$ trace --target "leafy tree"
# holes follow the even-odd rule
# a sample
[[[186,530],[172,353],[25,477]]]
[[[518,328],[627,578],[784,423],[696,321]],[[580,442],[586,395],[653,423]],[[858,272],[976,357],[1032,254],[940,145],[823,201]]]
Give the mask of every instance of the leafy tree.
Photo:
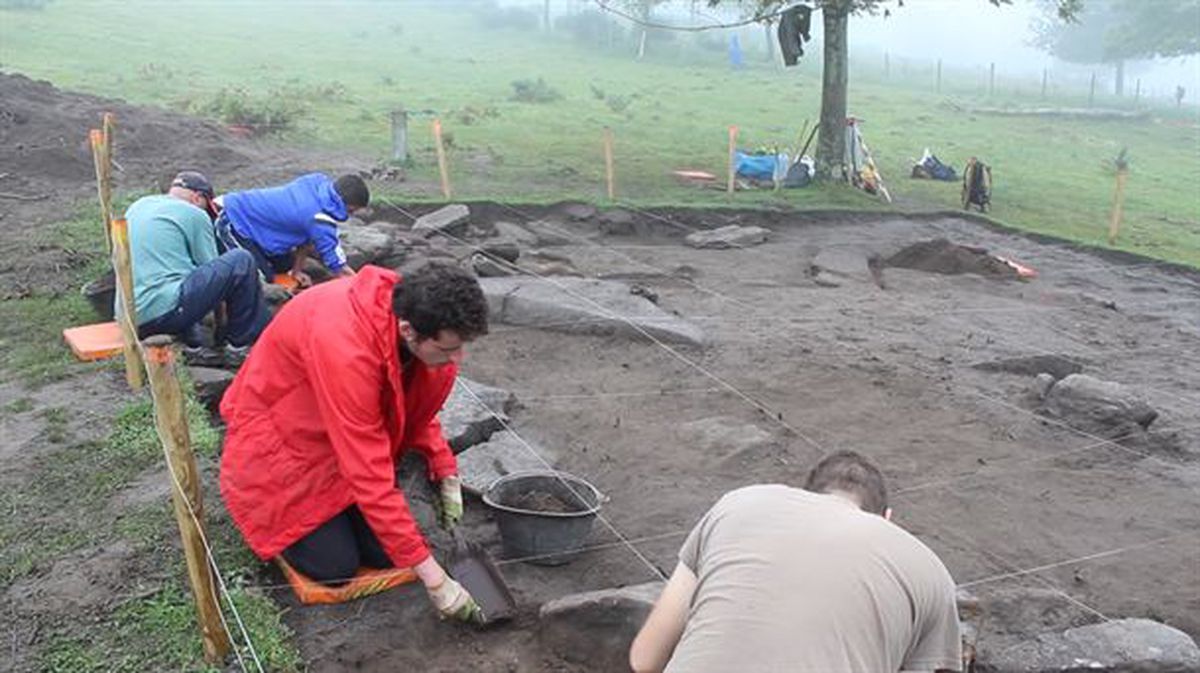
[[[1033,44],[1068,62],[1112,64],[1115,69],[1115,93],[1123,95],[1125,64],[1127,60],[1183,56],[1200,52],[1200,0],[1093,0],[1071,20],[1064,20],[1056,14],[1054,0],[1042,0],[1043,18],[1035,25],[1036,37]]]
[[[842,163],[844,152],[844,127],[847,107],[849,72],[848,41],[849,18],[854,15],[890,14],[892,4],[902,8],[904,0],[811,0],[810,4],[820,12],[824,30],[822,99],[816,161],[818,178],[829,178]],[[765,19],[772,16],[792,0],[708,0],[708,6],[737,5],[749,8]],[[1061,17],[1069,18],[1080,11],[1083,0],[1053,0]],[[1011,0],[986,0],[996,6],[1011,4]]]

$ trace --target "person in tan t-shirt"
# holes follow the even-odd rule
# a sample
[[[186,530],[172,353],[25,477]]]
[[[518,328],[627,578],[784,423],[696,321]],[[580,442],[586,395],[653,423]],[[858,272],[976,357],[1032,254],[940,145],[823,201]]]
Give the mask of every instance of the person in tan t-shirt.
[[[635,672],[700,673],[785,673],[892,673],[900,671],[961,671],[961,645],[953,579],[936,555],[912,535],[890,522],[883,476],[860,454],[846,451],[827,456],[810,472],[804,490],[781,485],[748,486],[728,493],[705,514],[682,546],[679,563],[630,649],[630,665]]]

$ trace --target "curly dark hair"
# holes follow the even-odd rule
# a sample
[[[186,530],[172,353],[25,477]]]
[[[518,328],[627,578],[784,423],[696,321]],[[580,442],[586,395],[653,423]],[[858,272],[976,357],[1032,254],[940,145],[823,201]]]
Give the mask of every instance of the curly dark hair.
[[[441,330],[453,331],[463,340],[468,341],[488,333],[488,305],[477,279],[470,273],[456,266],[444,263],[431,262],[407,273],[394,289],[392,304],[395,315],[411,324],[421,338],[436,338]]]

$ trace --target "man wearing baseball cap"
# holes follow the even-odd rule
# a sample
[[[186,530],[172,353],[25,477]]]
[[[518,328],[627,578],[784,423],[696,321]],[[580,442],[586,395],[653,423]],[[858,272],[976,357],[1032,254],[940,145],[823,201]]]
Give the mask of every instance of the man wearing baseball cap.
[[[219,255],[212,221],[214,189],[208,179],[198,171],[183,171],[174,178],[167,193],[139,198],[126,211],[133,271],[134,298],[139,337],[159,334],[177,335],[183,342],[185,357],[210,361],[222,354],[209,351],[202,342],[197,326],[204,317],[224,302],[227,310],[225,361],[239,365],[270,317],[263,301],[253,255],[243,250],[233,250]]]

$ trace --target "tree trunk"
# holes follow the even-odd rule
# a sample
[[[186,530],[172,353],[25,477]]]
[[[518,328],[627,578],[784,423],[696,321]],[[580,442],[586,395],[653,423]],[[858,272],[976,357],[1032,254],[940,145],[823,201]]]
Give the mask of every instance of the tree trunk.
[[[544,0],[543,13],[543,28],[548,34],[552,29],[550,9],[550,0]]]
[[[768,21],[763,24],[765,37],[766,55],[768,62],[775,62],[775,45],[776,39],[775,35],[774,24]]]
[[[845,0],[827,0],[821,5],[824,28],[822,98],[816,164],[817,178],[827,179],[837,174],[844,160],[845,124],[847,113],[848,59],[848,33],[849,3]]]
[[[1123,96],[1124,88],[1124,60],[1118,60],[1115,64],[1115,95],[1119,97]]]

